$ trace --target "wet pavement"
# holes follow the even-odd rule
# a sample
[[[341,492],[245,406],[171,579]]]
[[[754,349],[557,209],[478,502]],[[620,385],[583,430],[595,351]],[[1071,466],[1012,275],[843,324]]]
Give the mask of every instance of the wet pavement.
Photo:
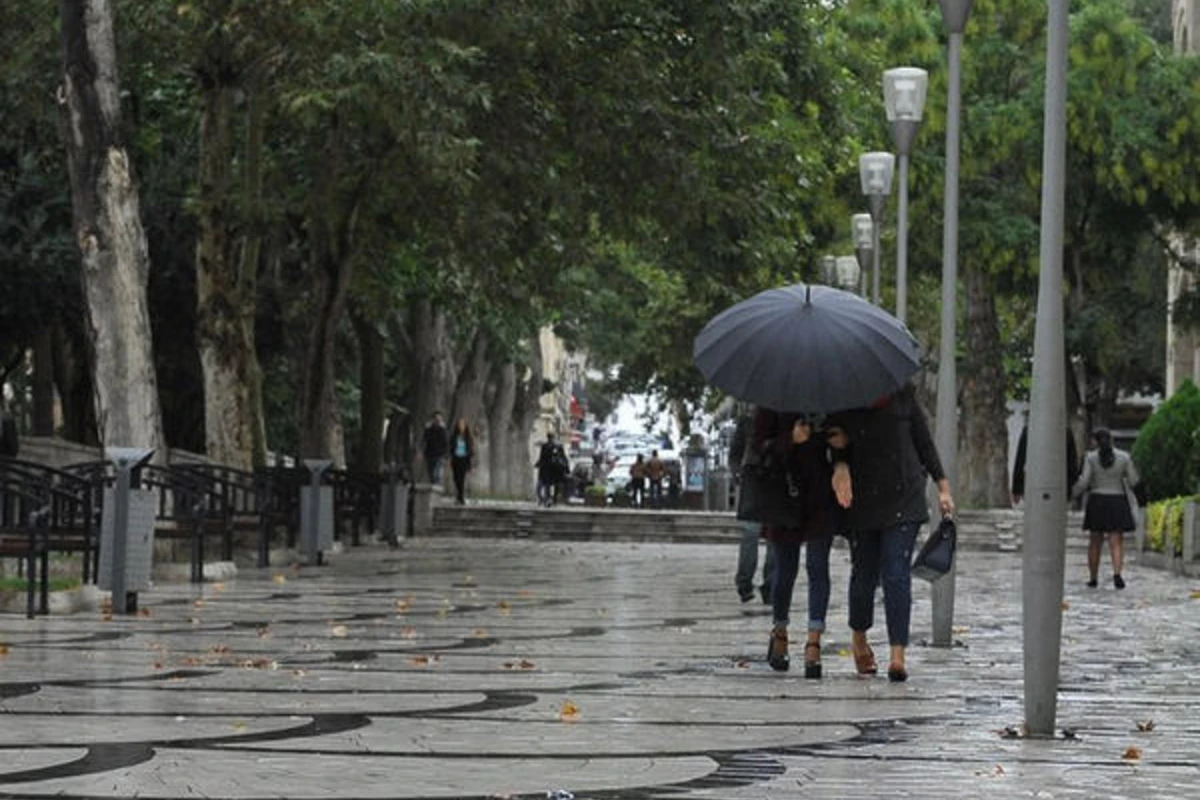
[[[141,616],[113,619],[98,611],[31,620],[0,614],[0,798],[545,798],[552,789],[605,800],[890,797],[1183,798],[1200,796],[1200,602],[1197,582],[1134,565],[1127,567],[1128,590],[1084,588],[1083,553],[1069,552],[1059,727],[1055,740],[1023,739],[1020,554],[960,552],[956,648],[913,647],[908,684],[856,677],[846,647],[847,550],[834,550],[834,597],[822,680],[771,671],[764,661],[770,617],[764,605],[739,603],[732,583],[736,545],[619,544],[430,539],[409,541],[399,551],[372,544],[335,557],[327,567],[246,571],[226,584],[161,586],[141,596]],[[929,585],[917,581],[913,637],[928,636]],[[872,640],[882,660],[886,655],[881,602]],[[798,586],[794,617],[803,618],[804,590]]]

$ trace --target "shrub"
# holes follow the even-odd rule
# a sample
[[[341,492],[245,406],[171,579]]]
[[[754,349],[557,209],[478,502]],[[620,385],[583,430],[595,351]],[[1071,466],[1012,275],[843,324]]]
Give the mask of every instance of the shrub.
[[[1151,501],[1173,498],[1194,493],[1200,481],[1200,444],[1197,439],[1200,428],[1200,390],[1190,381],[1185,381],[1174,395],[1162,404],[1142,427],[1132,451],[1132,457],[1146,490],[1147,499]]]
[[[591,496],[606,496],[607,493],[605,485],[596,484],[594,485],[590,485],[585,488],[585,494]]]
[[[1200,495],[1174,497],[1148,504],[1146,511],[1146,542],[1148,549],[1174,556],[1182,551],[1183,519],[1184,508],[1187,503],[1200,501]]]

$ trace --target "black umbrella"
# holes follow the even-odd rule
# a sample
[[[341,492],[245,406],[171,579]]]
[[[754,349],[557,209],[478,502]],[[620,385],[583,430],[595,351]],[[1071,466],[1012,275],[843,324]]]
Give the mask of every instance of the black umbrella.
[[[829,287],[798,284],[764,291],[720,313],[708,323],[694,341],[693,360],[709,382],[737,398],[778,411],[827,412],[865,406],[903,386],[919,367],[919,346],[901,321],[856,295]]]

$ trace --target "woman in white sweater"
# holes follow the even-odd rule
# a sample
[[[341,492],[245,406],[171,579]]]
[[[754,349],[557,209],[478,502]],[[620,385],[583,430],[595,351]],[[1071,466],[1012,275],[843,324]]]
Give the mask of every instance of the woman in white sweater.
[[[1090,579],[1087,585],[1094,588],[1099,584],[1097,578],[1103,540],[1107,536],[1113,568],[1113,582],[1116,589],[1125,589],[1125,582],[1121,574],[1123,562],[1123,534],[1136,528],[1127,492],[1138,484],[1139,479],[1129,453],[1113,448],[1110,431],[1098,428],[1092,435],[1098,449],[1087,452],[1082,472],[1072,491],[1072,498],[1088,493],[1083,526],[1089,533],[1088,564]]]

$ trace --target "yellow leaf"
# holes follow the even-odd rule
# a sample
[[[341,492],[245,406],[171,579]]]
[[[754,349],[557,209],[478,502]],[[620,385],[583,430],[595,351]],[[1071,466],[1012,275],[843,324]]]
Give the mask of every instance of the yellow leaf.
[[[574,721],[578,719],[580,715],[580,708],[569,699],[563,701],[560,711],[560,718],[564,721]]]
[[[214,592],[219,593],[224,591],[225,587],[223,583],[218,583],[211,584],[210,589]]]
[[[247,723],[241,720],[237,720],[233,722],[233,727],[235,731],[245,731],[247,728]]]
[[[1139,760],[1141,757],[1141,751],[1138,747],[1129,746],[1122,756],[1123,760]]]
[[[287,577],[283,574],[275,574],[272,578],[273,582],[277,584],[283,584],[287,582]]]
[[[1192,591],[1190,595],[1190,599],[1200,599],[1200,590],[1195,590],[1197,591]]]
[[[409,664],[418,667],[424,667],[432,665],[440,661],[440,657],[436,655],[417,655],[409,658]]]

